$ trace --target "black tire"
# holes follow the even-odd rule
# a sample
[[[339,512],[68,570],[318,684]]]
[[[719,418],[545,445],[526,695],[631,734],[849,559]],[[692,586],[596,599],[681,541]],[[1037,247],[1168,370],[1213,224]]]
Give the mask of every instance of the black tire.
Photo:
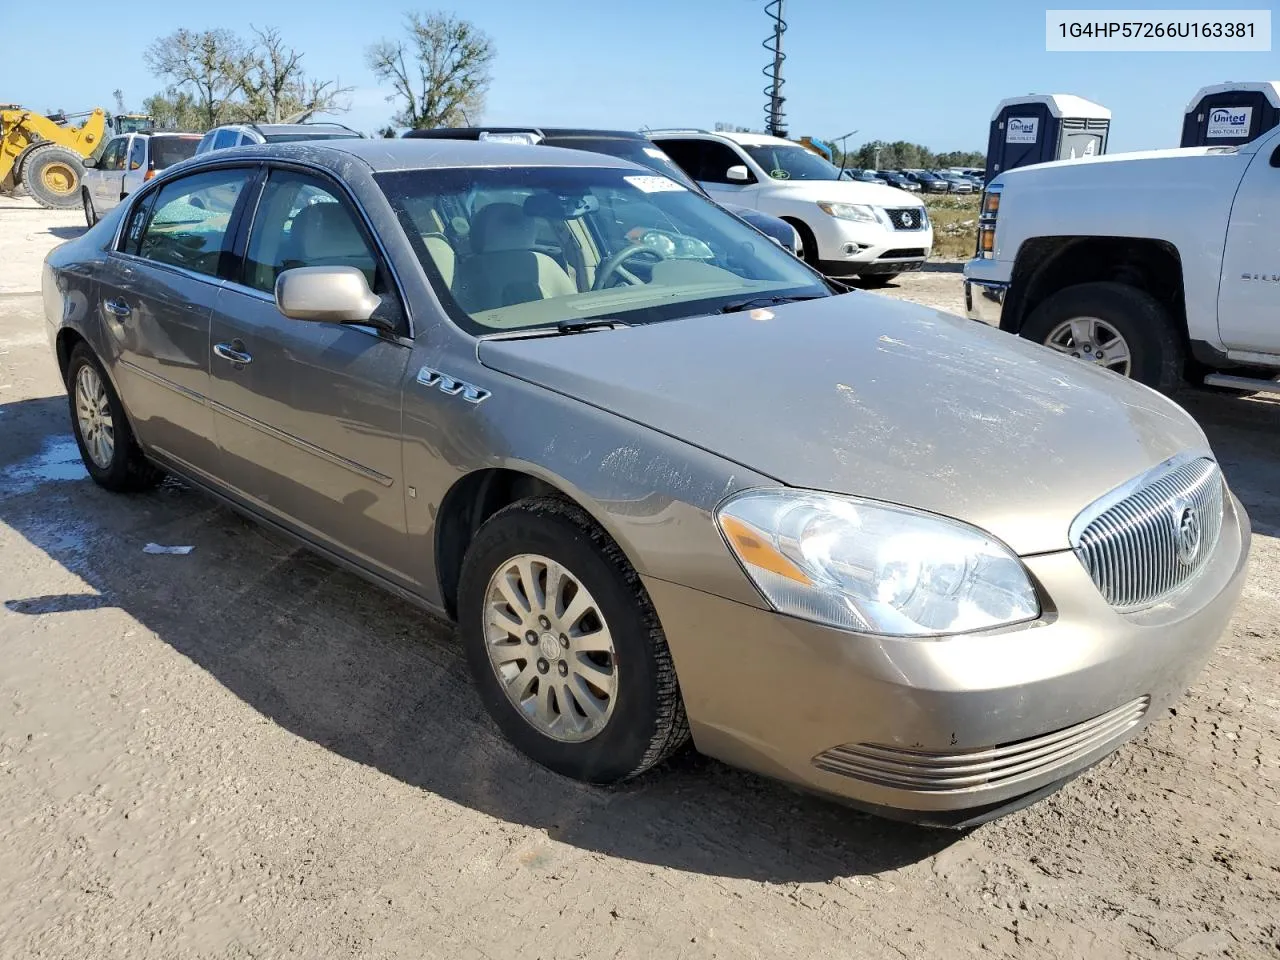
[[[1185,349],[1167,310],[1151,295],[1131,285],[1107,281],[1081,284],[1063,289],[1039,304],[1029,316],[1020,333],[1024,338],[1044,344],[1059,325],[1076,317],[1094,317],[1112,326],[1128,343],[1130,356],[1130,377],[1163,393],[1172,394],[1181,386]]]
[[[881,288],[886,286],[898,277],[899,273],[881,273],[877,274],[867,274],[859,276],[859,282],[864,286],[868,288]]]
[[[37,148],[28,154],[22,168],[22,180],[27,193],[45,208],[62,208],[75,207],[80,200],[85,173],[81,156],[68,148],[55,145],[45,145]],[[61,174],[66,188],[56,188],[46,180],[47,173],[52,181],[54,172]]]
[[[85,343],[81,342],[72,351],[67,368],[66,383],[72,429],[84,464],[92,479],[102,487],[115,492],[135,492],[153,488],[163,480],[165,474],[147,459],[136,442],[122,404],[102,366],[93,352]],[[90,454],[77,413],[76,388],[81,369],[87,366],[93,369],[102,384],[111,418],[114,437],[113,455],[106,466],[99,465]]]
[[[82,202],[88,228],[95,226],[99,219],[91,197],[88,190],[82,190]]]
[[[688,738],[688,725],[672,658],[655,612],[639,577],[615,542],[577,506],[556,496],[523,499],[499,511],[483,525],[466,553],[460,578],[458,611],[461,639],[483,704],[507,738],[534,761],[562,775],[596,784],[616,784],[640,774],[672,755]],[[589,739],[576,742],[559,741],[537,729],[507,697],[486,649],[485,624],[486,594],[491,578],[513,558],[524,553],[537,553],[564,566],[593,596],[610,629],[618,667],[613,711],[602,729]]]
[[[802,259],[809,265],[815,269],[820,269],[818,249],[816,239],[811,229],[802,221],[784,218],[799,234],[802,246]]]

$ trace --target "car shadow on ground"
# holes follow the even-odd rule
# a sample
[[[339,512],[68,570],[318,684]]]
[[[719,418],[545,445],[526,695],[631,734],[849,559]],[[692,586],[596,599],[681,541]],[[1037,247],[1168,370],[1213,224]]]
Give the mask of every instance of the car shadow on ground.
[[[935,273],[939,273],[962,274],[966,263],[962,261],[951,262],[945,261],[931,261],[925,263],[921,269],[922,272]]]
[[[74,239],[84,234],[88,230],[88,226],[53,226],[48,228],[47,232],[56,237],[63,240],[67,240]]]
[[[9,611],[43,618],[108,606],[121,608],[259,712],[296,735],[409,784],[502,820],[529,826],[581,849],[686,871],[777,882],[819,881],[889,870],[930,857],[963,835],[881,820],[688,752],[620,789],[601,789],[566,780],[528,761],[504,740],[480,707],[451,627],[247,520],[183,484],[170,481],[152,493],[121,497],[99,489],[86,478],[66,426],[66,400],[60,397],[0,405],[7,441],[0,452],[0,520],[89,584],[79,593],[0,598]],[[147,542],[195,547],[189,556],[142,554]]]

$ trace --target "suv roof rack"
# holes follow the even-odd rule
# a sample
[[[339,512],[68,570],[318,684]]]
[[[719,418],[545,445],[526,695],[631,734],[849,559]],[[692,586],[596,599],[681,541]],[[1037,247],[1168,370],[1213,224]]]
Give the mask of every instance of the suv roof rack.
[[[709,134],[713,132],[700,128],[654,128],[642,127],[640,131],[646,134],[683,134],[687,133],[700,134]]]

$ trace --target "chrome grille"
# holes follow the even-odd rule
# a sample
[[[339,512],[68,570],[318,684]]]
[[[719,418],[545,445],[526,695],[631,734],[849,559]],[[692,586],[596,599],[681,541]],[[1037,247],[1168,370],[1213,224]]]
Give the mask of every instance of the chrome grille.
[[[885,213],[894,230],[922,230],[927,221],[924,209],[920,207],[905,207],[903,208],[885,208]]]
[[[1116,743],[1141,722],[1149,706],[1149,697],[1143,696],[1100,716],[1048,734],[990,748],[944,752],[909,750],[885,745],[857,743],[833,747],[814,757],[812,763],[824,771],[888,787],[927,792],[960,791],[999,787],[1054,773]]]
[[[1219,467],[1209,458],[1197,458],[1163,465],[1100,500],[1081,514],[1073,525],[1071,540],[1076,554],[1107,601],[1119,610],[1133,610],[1154,604],[1196,578],[1213,552],[1221,532],[1224,503],[1224,485]]]

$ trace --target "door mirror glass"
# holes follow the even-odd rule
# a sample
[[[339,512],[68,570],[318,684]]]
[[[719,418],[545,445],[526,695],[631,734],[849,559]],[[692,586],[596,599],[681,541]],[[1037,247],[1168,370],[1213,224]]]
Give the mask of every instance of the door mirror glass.
[[[82,166],[87,169],[91,169],[97,167],[97,161],[93,157],[89,157],[82,160]]]
[[[746,166],[740,164],[729,167],[726,173],[726,179],[731,182],[738,183],[743,183],[748,182],[750,178],[750,174]]]
[[[291,319],[335,323],[366,323],[383,329],[387,322],[374,319],[373,314],[382,301],[370,288],[363,271],[353,266],[328,265],[287,269],[280,273],[275,284],[275,301],[280,312]]]

